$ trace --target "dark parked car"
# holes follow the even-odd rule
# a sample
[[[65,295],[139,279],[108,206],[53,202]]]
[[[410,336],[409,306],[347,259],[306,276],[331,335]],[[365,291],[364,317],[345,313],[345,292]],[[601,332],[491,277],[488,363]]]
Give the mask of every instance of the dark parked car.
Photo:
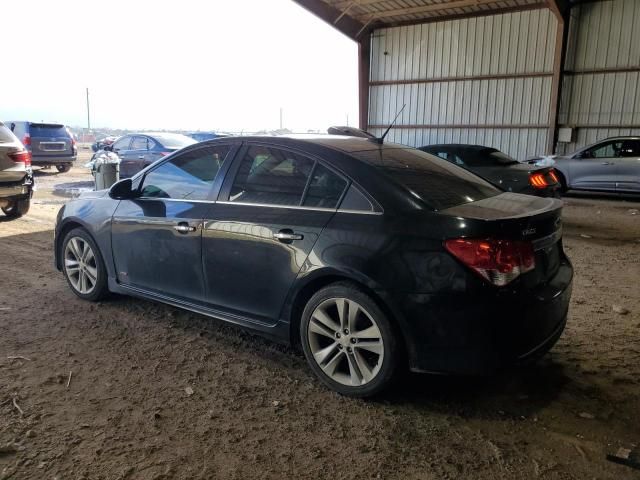
[[[4,124],[14,133],[31,154],[32,162],[34,166],[48,167],[55,166],[59,172],[63,173],[70,170],[77,157],[77,148],[75,139],[69,129],[62,124],[50,123],[40,123],[25,121],[8,121]]]
[[[419,147],[422,151],[433,154],[470,171],[485,179],[502,190],[512,192],[535,195],[546,197],[559,197],[560,191],[559,180],[553,168],[549,167],[538,167],[521,163],[502,152],[494,148],[476,145],[448,144]]]
[[[190,146],[105,191],[92,192],[61,207],[55,229],[55,265],[63,272],[73,293],[93,302],[112,292],[156,300],[249,328],[285,342],[300,343],[313,372],[330,388],[350,396],[369,396],[384,389],[405,361],[412,371],[474,374],[490,372],[501,366],[542,355],[554,345],[564,329],[572,287],[572,267],[563,250],[559,200],[503,192],[471,173],[425,152],[394,144],[381,145],[367,138],[320,136],[312,138],[252,137],[222,139]]]
[[[193,132],[186,135],[192,138],[198,142],[200,142],[217,139],[218,138],[228,137],[230,135],[220,133],[212,132]]]
[[[129,178],[157,160],[187,146],[197,143],[191,138],[181,134],[167,133],[161,133],[128,134],[121,137],[111,145],[105,146],[105,150],[110,150],[117,154],[121,159],[120,168],[120,178]]]
[[[563,190],[583,190],[622,193],[640,193],[640,136],[635,136],[610,138],[588,146],[566,155],[552,157],[555,162],[554,168],[558,171],[559,179]],[[529,163],[536,163],[535,159]]]
[[[7,217],[16,218],[26,214],[29,210],[33,189],[34,182],[31,169],[31,155],[17,137],[0,121],[0,208]]]

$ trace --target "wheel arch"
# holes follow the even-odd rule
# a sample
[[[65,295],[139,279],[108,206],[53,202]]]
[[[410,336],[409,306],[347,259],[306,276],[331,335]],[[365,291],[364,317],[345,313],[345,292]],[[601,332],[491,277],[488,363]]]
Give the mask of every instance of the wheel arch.
[[[401,351],[406,351],[406,342],[404,330],[402,326],[403,320],[400,312],[386,301],[380,293],[376,290],[374,282],[348,273],[331,269],[316,272],[308,278],[294,291],[288,304],[288,314],[283,317],[289,320],[289,336],[290,344],[296,348],[300,347],[300,327],[303,310],[311,297],[322,288],[335,283],[344,282],[353,284],[372,298],[372,299],[397,329],[398,339],[401,345]]]

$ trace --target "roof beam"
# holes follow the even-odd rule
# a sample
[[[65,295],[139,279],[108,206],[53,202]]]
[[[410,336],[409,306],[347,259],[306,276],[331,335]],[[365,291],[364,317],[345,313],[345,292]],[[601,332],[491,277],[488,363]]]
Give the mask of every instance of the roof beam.
[[[498,3],[501,0],[455,0],[453,1],[427,5],[414,7],[409,7],[393,9],[371,14],[376,20],[384,18],[407,15],[435,12],[440,12],[453,9],[485,5]]]
[[[548,7],[556,17],[556,19],[560,22],[567,20],[567,13],[571,7],[569,0],[546,0]]]
[[[344,12],[339,10],[320,0],[293,0],[294,2],[333,26],[342,33],[353,40],[358,41],[361,36],[367,32],[364,24]]]

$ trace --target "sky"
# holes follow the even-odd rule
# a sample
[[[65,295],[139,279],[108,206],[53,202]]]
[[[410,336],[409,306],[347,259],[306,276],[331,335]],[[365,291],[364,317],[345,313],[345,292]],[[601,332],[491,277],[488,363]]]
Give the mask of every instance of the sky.
[[[85,89],[89,88],[92,128],[100,128],[254,131],[279,128],[281,107],[284,127],[299,132],[315,129],[324,130],[330,125],[357,124],[358,103],[357,86],[357,44],[290,0],[189,0],[149,2],[145,1],[30,0],[25,14],[25,2],[2,2],[4,47],[13,50],[13,56],[4,56],[0,78],[0,120],[54,121],[85,128],[87,123]]]

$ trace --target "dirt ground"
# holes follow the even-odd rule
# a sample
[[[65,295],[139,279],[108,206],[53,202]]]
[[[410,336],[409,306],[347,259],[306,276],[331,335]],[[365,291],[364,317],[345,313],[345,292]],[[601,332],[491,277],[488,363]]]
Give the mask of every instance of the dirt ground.
[[[52,264],[52,230],[56,212],[74,191],[91,186],[87,170],[77,167],[66,174],[39,171],[33,208],[25,218],[7,222],[0,214],[0,479],[165,479],[254,478],[543,479],[638,479],[640,471],[608,462],[605,456],[621,447],[639,447],[640,432],[640,201],[612,197],[572,196],[565,199],[565,245],[575,267],[574,293],[566,333],[542,363],[486,379],[453,378],[407,375],[392,392],[374,401],[345,399],[323,388],[314,378],[300,354],[227,325],[167,306],[120,296],[96,305],[76,299]]]

